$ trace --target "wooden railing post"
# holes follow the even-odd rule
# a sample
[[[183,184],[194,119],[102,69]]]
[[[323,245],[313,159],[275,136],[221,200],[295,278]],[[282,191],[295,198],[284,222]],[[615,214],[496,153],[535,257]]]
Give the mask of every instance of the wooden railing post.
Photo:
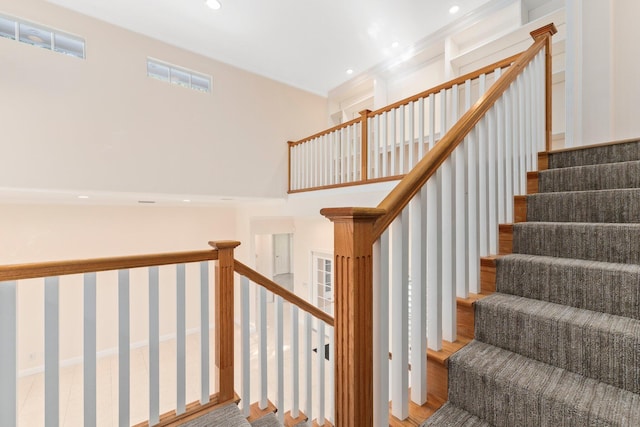
[[[373,224],[385,211],[381,209],[371,208],[328,208],[321,210],[321,214],[330,219],[334,224],[335,339],[335,396],[336,426],[362,426],[367,427],[373,425],[373,306],[373,267],[372,262],[373,240]]]
[[[237,241],[215,241],[208,244],[218,251],[218,264],[215,275],[215,359],[219,372],[219,401],[223,402],[233,399],[234,395],[234,249],[241,244]]]
[[[287,184],[288,192],[291,192],[292,188],[291,182],[292,174],[292,162],[291,153],[294,145],[294,141],[288,141],[287,145],[288,155],[288,182]]]
[[[365,182],[368,178],[368,137],[369,133],[368,124],[368,115],[372,112],[368,109],[360,112],[361,118],[361,180]]]
[[[545,38],[545,107],[546,111],[545,116],[545,144],[547,153],[552,149],[552,66],[551,43],[551,37],[558,32],[554,24],[552,23],[531,32],[530,34],[534,40]]]

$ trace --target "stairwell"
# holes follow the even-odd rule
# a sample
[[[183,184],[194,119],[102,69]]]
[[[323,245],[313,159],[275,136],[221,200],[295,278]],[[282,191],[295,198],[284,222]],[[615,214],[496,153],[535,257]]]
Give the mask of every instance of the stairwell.
[[[529,177],[538,183],[530,187],[530,194],[519,199],[522,222],[501,228],[501,254],[512,253],[488,261],[495,265],[495,293],[476,303],[475,339],[449,359],[449,401],[423,425],[430,426],[640,426],[640,142],[634,141],[553,152],[541,157],[540,171]]]

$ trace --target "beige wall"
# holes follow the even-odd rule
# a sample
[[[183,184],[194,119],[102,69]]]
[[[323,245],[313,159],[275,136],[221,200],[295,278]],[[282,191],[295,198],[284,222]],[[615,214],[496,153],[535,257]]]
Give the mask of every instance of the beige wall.
[[[86,38],[87,58],[83,60],[0,38],[0,82],[2,127],[0,181],[2,187],[54,189],[274,197],[283,197],[286,191],[287,161],[286,141],[298,139],[322,129],[326,122],[326,99],[206,58],[38,0],[0,0],[0,12],[59,29]],[[208,74],[213,77],[213,93],[204,94],[146,77],[146,60],[149,56]]]
[[[93,206],[7,205],[0,205],[0,263],[5,264],[190,250],[208,249],[208,240],[235,239],[235,209],[223,207],[195,208],[145,206]],[[18,303],[19,369],[23,374],[37,369],[43,364],[44,320],[43,279],[20,281],[18,289]],[[78,362],[82,352],[82,304],[83,293],[82,275],[60,277],[60,357],[64,364]],[[98,302],[97,311],[98,327],[97,344],[99,354],[113,352],[117,347],[117,276],[115,272],[98,273]],[[145,343],[148,335],[148,282],[147,269],[133,269],[130,280],[131,316],[131,335],[133,343]],[[175,267],[163,267],[160,271],[160,335],[169,336],[175,332]],[[199,325],[199,271],[197,265],[187,267],[187,330],[196,330]],[[213,280],[213,267],[209,278]]]

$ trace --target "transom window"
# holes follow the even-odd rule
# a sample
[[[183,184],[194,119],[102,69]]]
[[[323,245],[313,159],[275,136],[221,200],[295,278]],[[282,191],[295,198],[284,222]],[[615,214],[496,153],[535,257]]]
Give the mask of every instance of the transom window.
[[[211,77],[207,75],[193,71],[152,58],[147,58],[147,74],[148,76],[162,81],[199,91],[209,93],[211,90]]]

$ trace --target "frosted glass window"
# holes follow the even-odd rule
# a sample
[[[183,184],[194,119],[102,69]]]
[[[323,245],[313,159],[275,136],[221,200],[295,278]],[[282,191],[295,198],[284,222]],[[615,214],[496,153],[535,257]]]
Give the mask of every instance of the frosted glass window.
[[[15,40],[15,35],[16,31],[15,26],[16,25],[15,21],[8,19],[4,17],[0,16],[0,37],[8,38]]]
[[[147,76],[176,85],[202,92],[211,92],[211,77],[204,74],[199,73],[174,65],[158,60],[151,58],[147,58]]]
[[[85,51],[84,53],[85,46],[84,41],[75,37],[63,34],[54,33],[55,49],[53,49],[57,52],[76,57],[81,58],[85,58]]]
[[[44,48],[51,50],[52,44],[52,36],[51,31],[44,30],[25,23],[20,23],[19,27],[20,41],[21,42]]]
[[[85,40],[79,37],[74,36],[49,28],[20,19],[4,15],[0,15],[0,36],[34,46],[43,48],[67,55],[85,59]]]

